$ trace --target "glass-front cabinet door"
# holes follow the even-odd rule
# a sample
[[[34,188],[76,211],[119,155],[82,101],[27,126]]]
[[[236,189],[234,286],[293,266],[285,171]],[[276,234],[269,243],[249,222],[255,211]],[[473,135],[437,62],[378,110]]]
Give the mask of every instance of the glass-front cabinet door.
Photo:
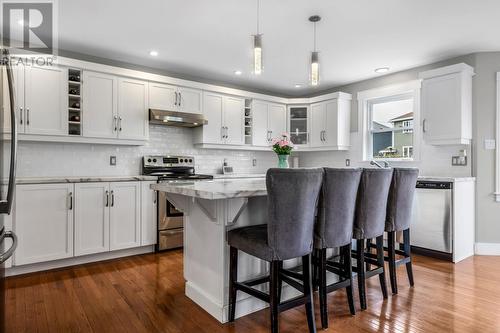
[[[309,144],[309,127],[308,106],[301,105],[299,106],[289,106],[289,128],[290,136],[291,140],[294,145],[298,145],[305,146]]]

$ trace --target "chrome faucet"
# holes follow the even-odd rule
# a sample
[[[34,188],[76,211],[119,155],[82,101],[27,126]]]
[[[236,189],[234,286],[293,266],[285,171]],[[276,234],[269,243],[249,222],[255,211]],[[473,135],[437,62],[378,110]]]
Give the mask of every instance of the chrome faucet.
[[[372,160],[371,162],[370,160],[370,165],[374,165],[378,167],[379,168],[389,168],[390,166],[390,164],[386,161],[380,161],[385,165],[383,166],[378,162],[374,160]]]

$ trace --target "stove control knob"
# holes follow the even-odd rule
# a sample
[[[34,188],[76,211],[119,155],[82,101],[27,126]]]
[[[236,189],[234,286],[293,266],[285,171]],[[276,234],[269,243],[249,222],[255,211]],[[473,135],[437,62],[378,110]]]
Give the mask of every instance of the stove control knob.
[[[153,159],[153,162],[156,163],[157,161],[157,159]]]
[[[189,163],[192,163],[192,159],[189,159]]]
[[[183,163],[185,161],[182,159],[180,159],[180,163]]]
[[[150,158],[146,161],[150,163],[151,163],[152,160]]]

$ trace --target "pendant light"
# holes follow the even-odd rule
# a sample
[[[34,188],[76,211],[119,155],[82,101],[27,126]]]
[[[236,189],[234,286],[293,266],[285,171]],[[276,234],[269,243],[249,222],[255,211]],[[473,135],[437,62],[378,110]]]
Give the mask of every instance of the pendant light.
[[[319,71],[319,53],[316,49],[316,23],[320,21],[321,17],[317,15],[316,15],[309,17],[309,22],[313,22],[314,32],[314,43],[313,41],[314,47],[312,54],[311,52],[310,74],[310,81],[312,86],[316,86],[319,85],[320,76]]]
[[[253,55],[254,59],[253,60],[253,70],[254,74],[259,75],[262,73],[262,67],[263,69],[262,60],[262,34],[260,34],[260,17],[259,19],[260,13],[260,0],[257,0],[257,32],[253,37],[253,48],[254,46]]]

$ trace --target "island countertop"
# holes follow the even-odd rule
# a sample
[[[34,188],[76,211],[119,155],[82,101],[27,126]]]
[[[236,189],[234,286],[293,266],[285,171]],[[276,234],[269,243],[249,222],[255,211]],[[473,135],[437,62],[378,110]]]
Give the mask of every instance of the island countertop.
[[[221,199],[240,198],[263,196],[267,196],[266,183],[265,178],[244,178],[242,179],[220,179],[197,181],[190,181],[166,182],[151,185],[151,189],[162,192],[177,194],[198,198],[213,200]]]

